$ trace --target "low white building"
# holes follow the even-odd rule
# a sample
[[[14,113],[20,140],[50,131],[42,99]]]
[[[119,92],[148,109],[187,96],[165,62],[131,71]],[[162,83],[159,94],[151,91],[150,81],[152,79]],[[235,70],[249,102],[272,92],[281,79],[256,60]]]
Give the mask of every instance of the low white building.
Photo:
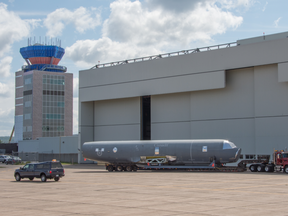
[[[73,136],[59,137],[41,137],[34,140],[23,140],[18,142],[18,156],[20,156],[23,161],[45,161],[55,159],[59,160],[62,162],[78,162],[78,135]]]
[[[79,150],[85,141],[102,140],[180,139],[206,139],[213,138],[228,139],[240,147],[245,158],[251,158],[255,155],[272,154],[273,149],[284,149],[288,147],[288,37],[288,32],[278,34],[240,40],[231,44],[196,49],[167,54],[100,65],[79,72]],[[84,162],[82,157],[79,153],[79,162]]]

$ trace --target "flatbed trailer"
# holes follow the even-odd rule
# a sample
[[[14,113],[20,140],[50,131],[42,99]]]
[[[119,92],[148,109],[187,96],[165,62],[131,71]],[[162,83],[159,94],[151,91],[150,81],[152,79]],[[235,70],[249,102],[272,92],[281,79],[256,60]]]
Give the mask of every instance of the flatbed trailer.
[[[182,170],[194,172],[233,172],[243,172],[247,170],[245,169],[234,166],[222,166],[218,167],[202,166],[146,166],[142,167],[138,167],[138,170]]]
[[[199,171],[204,172],[202,171],[219,172],[243,172],[247,170],[247,165],[249,165],[249,170],[252,172],[267,172],[282,171],[288,174],[288,152],[280,151],[275,151],[273,155],[273,160],[274,161],[270,162],[270,155],[264,155],[260,156],[256,159],[247,159],[239,161],[238,166],[227,166],[216,164],[215,160],[208,165],[175,165],[164,163],[145,163],[130,165],[132,164],[105,164],[106,168],[109,172],[116,171],[126,171],[149,170],[176,170],[195,171],[195,172]]]
[[[200,172],[206,171],[213,172],[243,172],[247,170],[246,167],[226,166],[222,166],[216,165],[214,161],[211,164],[207,165],[175,165],[155,164],[139,164],[131,166],[106,164],[106,169],[111,172],[111,171],[115,170],[116,171],[128,171],[147,170],[180,170]],[[121,168],[126,167],[126,170]]]

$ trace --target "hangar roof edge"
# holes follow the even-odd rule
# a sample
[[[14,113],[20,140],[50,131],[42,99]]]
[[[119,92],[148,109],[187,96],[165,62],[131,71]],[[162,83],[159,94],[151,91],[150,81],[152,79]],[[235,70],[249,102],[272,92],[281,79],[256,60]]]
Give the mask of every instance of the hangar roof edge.
[[[94,66],[91,68],[89,69],[94,69],[107,67],[114,66],[131,63],[139,62],[157,59],[176,56],[182,55],[189,54],[206,51],[215,50],[225,48],[234,47],[232,46],[237,46],[237,42],[232,42],[230,43],[222,44],[204,47],[200,48],[196,48],[187,50],[183,50],[174,52],[161,54],[143,57],[136,58],[132,59],[118,61],[101,64],[98,64]]]
[[[111,62],[102,64],[98,64],[89,69],[94,69],[108,67],[120,65],[145,61],[157,59],[170,57],[189,54],[206,51],[221,49],[226,48],[233,47],[241,45],[245,45],[260,42],[274,40],[286,38],[288,38],[288,32],[283,32],[281,33],[280,33],[268,35],[263,34],[263,36],[256,37],[239,40],[235,42],[228,43],[210,46],[200,48],[196,48],[187,50],[183,50],[174,52],[155,55],[125,60]]]

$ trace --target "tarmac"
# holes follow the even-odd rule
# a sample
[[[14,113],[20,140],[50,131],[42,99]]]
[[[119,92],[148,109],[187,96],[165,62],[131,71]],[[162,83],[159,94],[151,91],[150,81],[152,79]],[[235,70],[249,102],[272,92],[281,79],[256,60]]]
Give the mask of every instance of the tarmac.
[[[29,180],[24,178],[19,183],[14,180],[14,171],[19,165],[0,165],[0,214],[9,216],[20,215],[64,216],[127,215],[187,216],[194,215],[200,216],[223,215],[288,215],[287,207],[288,193],[288,175],[284,173],[253,173],[249,172],[235,173],[197,172],[177,171],[149,171],[127,172],[107,172],[102,165],[65,165],[65,176],[58,182],[51,180],[42,183],[40,179]]]

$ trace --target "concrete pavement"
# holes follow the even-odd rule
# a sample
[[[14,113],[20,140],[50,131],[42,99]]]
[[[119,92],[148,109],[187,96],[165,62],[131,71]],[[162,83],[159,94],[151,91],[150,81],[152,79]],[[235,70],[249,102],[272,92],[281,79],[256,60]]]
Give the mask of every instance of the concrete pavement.
[[[108,173],[103,166],[91,165],[65,165],[65,177],[58,182],[52,180],[42,183],[39,178],[32,181],[25,179],[20,182],[16,182],[13,175],[15,170],[19,165],[0,165],[0,180],[0,214],[12,216],[17,215],[50,215],[68,216],[81,215],[163,215],[168,216],[203,215],[207,216],[214,215],[288,215],[287,209],[288,189],[288,175],[283,173],[253,173],[249,172],[237,173],[189,172],[172,171],[167,172],[159,171],[118,172]]]

